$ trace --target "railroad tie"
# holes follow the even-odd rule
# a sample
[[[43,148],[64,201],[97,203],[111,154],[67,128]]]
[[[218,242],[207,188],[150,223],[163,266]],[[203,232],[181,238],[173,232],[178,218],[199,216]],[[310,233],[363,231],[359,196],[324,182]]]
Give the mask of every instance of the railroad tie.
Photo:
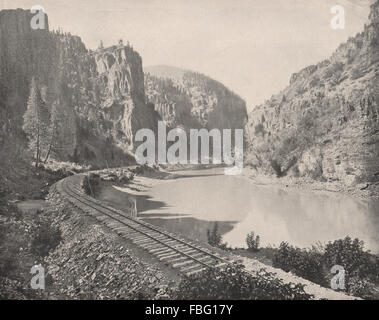
[[[81,175],[70,177],[62,180],[52,187],[65,197],[73,206],[78,208],[85,213],[92,216],[124,238],[128,239],[140,247],[152,254],[157,259],[187,275],[195,274],[204,270],[208,267],[221,267],[230,263],[224,258],[212,251],[212,252],[198,244],[167,231],[160,227],[153,226],[148,223],[131,216],[129,213],[115,209],[85,194],[80,186],[81,182]]]

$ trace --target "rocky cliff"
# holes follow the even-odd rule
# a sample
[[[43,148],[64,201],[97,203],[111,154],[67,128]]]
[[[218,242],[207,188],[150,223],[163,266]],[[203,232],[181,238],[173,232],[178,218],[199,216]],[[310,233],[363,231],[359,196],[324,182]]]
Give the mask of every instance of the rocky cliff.
[[[22,128],[23,117],[26,107],[32,78],[36,79],[44,99],[50,111],[54,102],[59,104],[58,108],[63,111],[64,127],[61,133],[70,132],[65,138],[64,148],[57,149],[53,156],[57,159],[88,163],[98,167],[130,163],[133,159],[132,154],[134,147],[133,140],[135,132],[140,128],[154,128],[158,118],[152,107],[145,103],[144,80],[141,56],[129,46],[119,45],[95,51],[87,50],[79,37],[60,32],[49,32],[48,27],[43,30],[34,30],[29,26],[32,16],[29,11],[18,9],[0,11],[0,140],[1,146],[8,141],[26,141]]]
[[[29,83],[33,74],[45,75],[48,67],[45,62],[46,54],[46,49],[49,45],[48,32],[45,30],[31,30],[30,23],[32,16],[28,11],[19,9],[17,10],[6,10],[0,11],[0,115],[1,127],[3,132],[21,130],[20,122],[26,105],[26,101],[29,91]]]
[[[379,44],[379,0],[371,8],[369,20],[363,31],[340,46],[329,59],[316,65],[310,66],[291,76],[289,86],[252,111],[249,117],[245,132],[250,147],[247,153],[248,163],[256,169],[275,173],[279,176],[289,175],[310,177],[316,179],[332,181],[337,180],[347,185],[353,185],[360,182],[378,181],[379,177]]]
[[[79,37],[59,31],[49,32],[47,17],[45,30],[34,30],[29,26],[33,15],[27,10],[18,9],[0,11],[0,143],[3,150],[5,144],[10,143],[9,151],[15,145],[26,144],[26,138],[22,128],[32,81],[33,77],[51,114],[57,110],[60,114],[58,135],[60,146],[52,149],[51,156],[55,159],[89,164],[100,167],[130,163],[133,159],[133,152],[136,147],[133,142],[136,131],[141,128],[156,130],[158,120],[164,119],[169,127],[200,128],[243,128],[247,117],[245,103],[242,99],[218,82],[200,74],[179,69],[166,67],[149,68],[145,78],[143,71],[141,56],[129,45],[117,45],[92,51],[87,49]]]
[[[247,119],[246,105],[244,100],[220,83],[204,75],[186,70],[178,68],[166,66],[154,66],[150,67],[145,67],[145,82],[146,94],[148,101],[154,104],[156,110],[169,127],[181,126],[187,129],[192,128],[219,128],[242,129]]]
[[[115,139],[122,141],[125,146],[133,150],[135,146],[133,140],[136,131],[141,128],[149,128],[155,130],[159,117],[154,111],[153,106],[147,104],[145,100],[144,75],[142,68],[142,60],[139,54],[133,50],[130,46],[115,46],[107,49],[100,49],[94,54],[99,75],[102,83],[105,88],[105,98],[101,105],[105,119],[111,122],[113,126],[112,130]]]

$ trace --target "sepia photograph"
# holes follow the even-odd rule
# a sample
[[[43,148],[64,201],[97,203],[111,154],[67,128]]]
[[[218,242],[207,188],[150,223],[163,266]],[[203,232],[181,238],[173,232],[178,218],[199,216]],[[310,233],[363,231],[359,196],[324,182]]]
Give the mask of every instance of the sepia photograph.
[[[138,306],[137,318],[189,319],[206,317],[235,318],[254,301],[281,300],[379,300],[379,0],[0,0],[0,300],[122,300],[130,308]]]

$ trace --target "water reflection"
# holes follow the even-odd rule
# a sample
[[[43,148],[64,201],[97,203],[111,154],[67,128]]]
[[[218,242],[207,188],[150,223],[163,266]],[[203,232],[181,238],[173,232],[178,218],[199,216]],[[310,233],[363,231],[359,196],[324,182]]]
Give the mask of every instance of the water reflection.
[[[220,175],[210,175],[204,176],[195,174],[194,176],[175,180],[159,185],[154,186],[148,191],[149,197],[142,197],[138,199],[138,206],[139,216],[152,223],[200,240],[206,240],[206,230],[212,228],[215,221],[217,221],[224,240],[230,245],[236,247],[245,247],[245,239],[248,232],[253,231],[261,236],[261,245],[279,245],[281,241],[287,241],[295,246],[308,247],[319,241],[323,243],[348,236],[357,237],[365,241],[367,247],[375,253],[379,253],[379,203],[360,201],[346,196],[330,193],[315,193],[296,191],[289,191],[270,186],[257,186],[247,180],[236,177]]]
[[[207,242],[207,230],[212,230],[214,226],[215,222],[196,219],[194,218],[173,218],[169,219],[151,218],[143,219],[152,224],[164,227],[165,229],[176,233],[185,235],[189,238],[197,240]],[[222,222],[218,222],[218,229],[221,234],[229,233],[233,228],[233,223]]]

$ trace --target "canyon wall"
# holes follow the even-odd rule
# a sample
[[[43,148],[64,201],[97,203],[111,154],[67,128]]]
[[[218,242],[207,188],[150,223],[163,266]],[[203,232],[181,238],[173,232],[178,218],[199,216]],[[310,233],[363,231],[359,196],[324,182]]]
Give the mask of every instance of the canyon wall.
[[[154,104],[156,110],[169,127],[181,126],[185,129],[196,128],[206,128],[210,130],[214,128],[223,129],[243,129],[247,119],[246,105],[244,100],[220,83],[204,75],[190,71],[168,66],[153,66],[149,67],[145,67],[145,83],[146,93],[148,101]]]
[[[49,31],[48,20],[46,15],[46,28],[42,30],[33,30],[29,24],[33,16],[28,10],[17,9],[0,11],[0,146],[5,154],[5,145],[9,144],[7,150],[15,150],[14,145],[27,145],[27,138],[23,130],[24,116],[33,78],[51,115],[55,109],[60,114],[58,135],[60,147],[52,148],[51,157],[58,160],[89,164],[95,167],[103,167],[129,164],[134,161],[135,144],[134,139],[136,131],[142,128],[147,128],[156,131],[158,120],[164,120],[169,127],[220,129],[227,128],[243,128],[247,119],[246,106],[243,100],[220,83],[201,74],[170,67],[150,68],[144,76],[141,57],[129,44],[123,45],[122,41],[117,45],[106,48],[101,47],[94,51],[87,49],[79,37],[60,31]],[[162,68],[167,72],[162,76]]]
[[[371,8],[369,20],[363,31],[339,46],[330,58],[316,65],[310,66],[291,76],[289,86],[279,93],[274,95],[263,104],[256,107],[249,115],[249,119],[245,129],[246,138],[250,148],[246,154],[247,162],[250,166],[266,173],[275,173],[280,176],[308,177],[324,181],[339,181],[347,185],[353,185],[357,183],[378,181],[379,177],[379,44],[379,0]]]
[[[149,128],[154,130],[159,117],[150,105],[150,108],[145,101],[144,76],[142,69],[142,60],[138,53],[132,49],[130,45],[125,46],[121,43],[113,47],[91,51],[86,48],[79,37],[63,32],[51,32],[47,29],[35,30],[30,27],[32,15],[29,11],[18,9],[0,11],[0,116],[0,144],[12,140],[19,142],[27,140],[22,130],[23,118],[26,109],[32,78],[36,79],[44,101],[51,112],[53,103],[59,103],[58,109],[63,112],[64,118],[62,133],[65,140],[64,146],[51,155],[56,159],[91,164],[95,167],[133,163],[134,135],[139,128]]]

